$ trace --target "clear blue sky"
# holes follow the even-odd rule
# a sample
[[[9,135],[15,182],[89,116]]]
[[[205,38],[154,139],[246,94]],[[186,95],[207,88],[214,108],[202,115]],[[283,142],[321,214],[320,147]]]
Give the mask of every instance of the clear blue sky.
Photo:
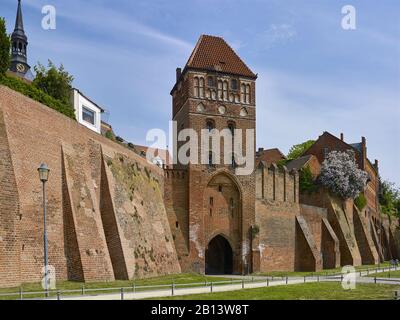
[[[370,160],[379,159],[382,177],[400,184],[400,2],[396,0],[228,0],[114,0],[23,0],[24,21],[29,40],[29,61],[33,66],[38,61],[45,62],[49,58],[57,64],[62,63],[75,77],[74,85],[111,112],[108,120],[118,134],[135,143],[144,144],[147,131],[152,128],[167,129],[171,114],[171,99],[169,93],[174,83],[175,68],[185,64],[200,34],[220,35],[225,38],[259,77],[257,84],[257,145],[267,148],[276,146],[286,153],[291,145],[316,138],[325,130],[337,135],[344,131],[346,142],[359,142],[366,135]],[[57,8],[57,30],[46,31],[41,28],[41,7],[49,3]],[[341,28],[341,7],[347,4],[354,5],[357,15],[357,30],[347,32]],[[6,18],[9,33],[13,29],[17,0],[1,0],[0,15]]]

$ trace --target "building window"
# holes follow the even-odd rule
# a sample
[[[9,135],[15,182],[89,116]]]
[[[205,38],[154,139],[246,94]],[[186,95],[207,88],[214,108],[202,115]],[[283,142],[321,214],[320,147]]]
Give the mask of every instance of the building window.
[[[180,228],[179,227],[179,223],[180,222],[176,221],[176,229]]]
[[[218,81],[217,95],[219,100],[223,100],[223,83],[222,81]]]
[[[215,87],[214,77],[210,77],[212,76],[208,77],[208,87]]]
[[[245,102],[246,104],[250,104],[250,85],[246,85],[245,88]]]
[[[204,96],[204,78],[200,77],[195,77],[194,80],[194,96],[199,98],[203,98]]]
[[[223,99],[224,101],[228,101],[228,83],[229,82],[225,81],[223,83]]]
[[[236,79],[232,79],[231,82],[231,90],[237,90],[238,88],[238,83]]]
[[[211,168],[213,165],[213,152],[211,151],[209,151],[209,156],[208,163]]]
[[[222,193],[222,189],[223,190],[221,185],[219,185],[218,190],[221,194]]]
[[[93,125],[95,125],[95,112],[85,107],[82,107],[82,119],[87,122]]]
[[[215,127],[214,122],[211,120],[207,120],[206,125],[206,129],[207,127],[208,131],[212,131]]]
[[[325,147],[324,149],[323,147],[323,151],[324,159],[326,159],[329,153],[329,148]]]
[[[231,166],[234,167],[236,166],[234,152],[234,140],[235,128],[235,124],[233,123],[229,123],[228,126],[229,131],[231,132],[232,138],[232,145],[231,162]]]
[[[199,83],[199,78],[195,77],[194,80],[194,95],[195,97],[199,97],[199,90],[200,92]]]
[[[199,94],[200,98],[204,98],[204,87],[205,83],[204,78],[200,78],[199,81]]]
[[[209,202],[210,206],[213,206],[214,201],[212,200],[214,200],[213,197],[210,197]]]

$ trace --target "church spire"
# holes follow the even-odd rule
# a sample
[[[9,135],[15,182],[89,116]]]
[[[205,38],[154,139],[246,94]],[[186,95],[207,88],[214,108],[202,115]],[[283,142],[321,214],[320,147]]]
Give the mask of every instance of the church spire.
[[[23,35],[24,33],[23,20],[21,4],[21,0],[18,0],[18,6],[16,19],[15,26],[15,30],[13,31],[22,31]]]
[[[24,30],[21,0],[18,0],[18,5],[16,18],[15,27],[14,31],[11,36],[11,42],[12,46],[11,53],[11,63],[10,70],[20,76],[26,78],[31,78],[30,67],[27,62],[27,52],[28,40]]]

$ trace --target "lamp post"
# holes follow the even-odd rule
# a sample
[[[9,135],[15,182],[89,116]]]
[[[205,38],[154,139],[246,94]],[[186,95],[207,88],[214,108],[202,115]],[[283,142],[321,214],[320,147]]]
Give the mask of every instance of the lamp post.
[[[45,286],[46,296],[48,296],[48,269],[47,271],[48,263],[48,249],[46,223],[46,201],[45,184],[48,180],[49,173],[50,171],[47,166],[47,165],[42,163],[38,169],[39,176],[41,183],[42,181],[43,203],[44,227],[44,256],[45,278]]]

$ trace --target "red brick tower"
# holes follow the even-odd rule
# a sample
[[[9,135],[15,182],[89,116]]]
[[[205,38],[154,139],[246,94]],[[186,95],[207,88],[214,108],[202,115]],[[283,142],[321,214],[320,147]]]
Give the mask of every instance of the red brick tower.
[[[172,231],[183,271],[190,271],[212,273],[247,273],[252,269],[251,230],[255,217],[255,171],[248,175],[236,175],[234,160],[230,165],[224,164],[224,142],[221,138],[221,164],[212,162],[183,165],[178,163],[174,168],[166,170],[165,200]],[[255,96],[255,82],[257,77],[221,37],[202,35],[182,72],[178,67],[176,84],[171,92],[173,99],[173,119],[177,124],[178,132],[186,128],[194,129],[200,138],[202,129],[243,129],[243,155],[246,155],[246,129],[255,129],[256,123]],[[199,146],[199,162],[202,153]]]

